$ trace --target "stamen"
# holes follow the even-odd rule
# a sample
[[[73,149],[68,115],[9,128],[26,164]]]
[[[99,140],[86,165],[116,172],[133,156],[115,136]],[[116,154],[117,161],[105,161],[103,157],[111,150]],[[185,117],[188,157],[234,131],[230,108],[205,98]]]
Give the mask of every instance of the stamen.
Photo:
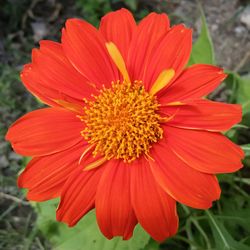
[[[107,89],[103,88],[100,92],[100,96],[95,96],[93,101],[86,101],[86,105],[84,109],[85,114],[78,118],[84,121],[86,126],[81,132],[82,135],[88,143],[95,146],[93,152],[94,156],[99,155],[103,156],[106,161],[113,158],[118,159],[122,159],[128,163],[134,160],[144,154],[149,156],[149,151],[152,145],[163,137],[163,131],[160,124],[163,122],[162,117],[157,113],[159,106],[155,96],[148,93],[140,81],[135,81],[134,83],[130,83],[117,81],[116,83],[112,83],[112,88]],[[88,165],[85,169],[91,169],[99,165],[99,160],[93,165]]]
[[[114,62],[121,73],[125,81],[128,83],[130,82],[130,80],[128,72],[123,58],[120,52],[114,43],[110,42],[105,44],[109,53],[113,61]]]
[[[169,69],[167,70],[163,70],[159,75],[157,79],[153,85],[150,91],[150,94],[154,95],[163,88],[171,81],[175,74],[175,73],[174,69]]]

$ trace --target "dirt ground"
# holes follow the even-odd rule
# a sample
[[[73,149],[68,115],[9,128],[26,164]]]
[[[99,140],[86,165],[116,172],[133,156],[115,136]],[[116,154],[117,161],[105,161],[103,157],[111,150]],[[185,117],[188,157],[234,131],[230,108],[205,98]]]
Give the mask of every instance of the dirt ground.
[[[17,26],[13,22],[7,12],[1,8],[3,2],[0,0],[0,80],[5,84],[0,86],[0,153],[0,249],[49,249],[50,245],[35,228],[35,220],[36,216],[31,206],[25,200],[23,193],[16,186],[16,176],[24,164],[23,159],[12,151],[8,143],[4,141],[4,135],[8,126],[23,114],[41,106],[23,87],[17,76],[17,72],[21,69],[23,64],[29,62],[31,48],[37,46],[37,42],[41,39],[59,40],[61,29],[67,17],[82,16],[74,1],[70,0],[23,1],[25,8],[19,14]],[[207,20],[209,29],[213,40],[217,63],[227,69],[233,70],[243,74],[249,74],[250,68],[250,2],[237,0],[203,0],[201,1]],[[178,0],[154,1],[140,0],[140,8],[147,8],[151,11],[158,10],[168,12],[174,23],[183,22],[194,30],[194,39],[198,36],[200,25],[199,13],[196,1],[186,0]],[[12,0],[13,4],[17,4],[18,0]],[[120,6],[124,5],[121,0]]]

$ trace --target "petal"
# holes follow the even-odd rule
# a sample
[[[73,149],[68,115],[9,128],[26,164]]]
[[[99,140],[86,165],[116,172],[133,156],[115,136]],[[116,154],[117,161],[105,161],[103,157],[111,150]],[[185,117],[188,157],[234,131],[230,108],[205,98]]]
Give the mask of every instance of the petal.
[[[183,161],[178,157],[168,144],[168,140],[164,138],[158,143],[153,145],[151,152],[151,156],[155,161],[150,160],[151,169],[157,181],[162,188],[177,201],[193,208],[206,209],[212,206],[212,201],[219,199],[220,195],[220,188],[217,180],[215,176],[207,174],[202,173],[190,167]]]
[[[67,57],[75,68],[92,83],[93,83],[98,87],[102,87],[103,84],[107,86],[111,85],[111,82],[119,79],[118,71],[114,64],[113,64],[105,46],[105,40],[100,32],[94,27],[88,23],[82,20],[76,19],[69,19],[66,23],[66,29],[63,29],[62,34],[62,43],[63,49]]]
[[[226,74],[223,73],[223,69],[215,66],[202,64],[197,64],[191,66],[185,70],[183,72],[173,83],[162,92],[162,95],[159,95],[159,100],[162,104],[175,101],[180,101],[190,99],[195,99],[203,97],[211,92],[226,78]]]
[[[96,93],[96,89],[88,83],[86,78],[79,73],[72,65],[69,61],[64,54],[61,44],[55,42],[47,41],[40,41],[40,50],[34,49],[32,53],[32,68],[34,71],[35,77],[44,87],[44,88],[48,87],[63,94],[79,101],[82,103],[82,98],[89,98],[91,95]],[[54,96],[54,99],[59,99],[61,96]]]
[[[168,123],[168,125],[183,128],[198,129],[214,131],[221,131],[230,129],[233,125],[241,121],[242,115],[242,109],[240,105],[232,104],[227,104],[218,102],[214,102],[206,100],[196,100],[185,105],[177,106],[161,106],[159,112],[164,116],[174,116]]]
[[[137,218],[139,222],[142,226],[152,237],[154,239],[158,241],[162,241],[167,238],[173,235],[177,232],[178,226],[178,217],[176,209],[176,203],[174,199],[162,190],[155,180],[148,163],[143,157],[138,161],[138,165],[134,164],[131,167],[131,194],[132,204]]]
[[[106,14],[101,20],[99,29],[102,34],[107,42],[111,42],[115,43],[115,44],[121,53],[125,61],[126,61],[128,54],[128,52],[133,33],[136,29],[136,25],[135,21],[131,12],[126,9],[122,8],[123,9]]]
[[[172,69],[175,71],[175,75],[171,82],[178,77],[187,63],[189,59],[191,51],[192,45],[192,31],[186,28],[182,25],[177,25],[170,29],[169,32],[156,43],[148,60],[147,66],[145,70],[145,74],[143,75],[142,80],[144,83],[147,90],[150,90],[156,80],[162,71]],[[160,94],[165,88],[158,93]],[[167,86],[171,85],[169,83]]]
[[[143,76],[147,66],[150,54],[154,52],[153,48],[162,37],[166,34],[169,29],[169,20],[166,14],[161,14],[151,13],[147,16],[139,23],[137,31],[135,31],[131,43],[129,52],[128,65],[128,70],[130,74],[131,80],[143,80]]]
[[[83,151],[87,144],[82,142],[62,152],[46,156],[38,157],[33,158],[28,164],[25,169],[18,178],[18,186],[24,188],[28,188],[29,190],[27,195],[27,199],[35,201],[43,201],[59,197],[64,184],[68,178],[71,173],[78,167],[80,157]]]
[[[97,186],[101,177],[104,168],[100,168],[89,171],[83,171],[82,167],[78,167],[72,174],[68,179],[63,188],[61,196],[61,200],[56,214],[57,220],[66,223],[69,227],[73,226],[90,210],[94,207],[95,198]]]
[[[103,234],[109,239],[113,238],[115,236],[122,236],[124,240],[128,239],[132,236],[134,228],[137,222],[134,212],[132,208],[130,194],[130,176],[131,166],[122,162],[118,160],[112,160],[107,163],[97,189],[95,206],[96,204],[96,214],[99,227]]]
[[[240,147],[236,145],[224,136],[219,133],[216,133],[204,131],[189,130],[165,126],[164,131],[167,139],[166,140],[168,145],[175,154],[176,155],[189,166],[202,172],[215,174],[220,173],[228,173],[236,171],[242,167],[242,163],[241,160],[244,156],[244,154]]]
[[[53,99],[59,99],[58,97],[62,98],[58,90],[53,89],[50,87],[44,87],[42,83],[40,82],[40,78],[37,78],[37,75],[34,70],[32,64],[26,64],[20,74],[20,77],[25,87],[36,97],[41,101],[46,104],[53,107],[59,107],[60,105],[56,103]]]
[[[38,110],[29,113],[18,119],[9,129],[6,135],[6,140],[10,141],[14,150],[18,153],[22,155],[31,156],[38,156],[51,154],[59,152],[71,147],[81,141],[83,138],[80,133],[84,126],[78,117],[73,113],[69,111],[59,108],[46,108]]]

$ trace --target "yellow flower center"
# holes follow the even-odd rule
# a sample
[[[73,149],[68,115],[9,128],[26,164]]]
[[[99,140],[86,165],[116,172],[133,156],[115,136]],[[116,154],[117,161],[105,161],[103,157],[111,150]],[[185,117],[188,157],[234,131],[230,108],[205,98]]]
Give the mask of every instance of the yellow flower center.
[[[111,88],[103,88],[98,96],[95,96],[93,101],[87,101],[86,99],[85,115],[81,116],[81,120],[85,122],[86,128],[81,133],[86,140],[95,147],[93,153],[95,157],[98,153],[108,160],[112,158],[118,159],[122,159],[126,162],[131,162],[137,158],[143,153],[148,155],[151,145],[163,137],[163,131],[159,123],[163,120],[157,112],[159,105],[155,96],[147,92],[141,82],[136,81],[132,83],[116,81],[118,82],[113,83]]]

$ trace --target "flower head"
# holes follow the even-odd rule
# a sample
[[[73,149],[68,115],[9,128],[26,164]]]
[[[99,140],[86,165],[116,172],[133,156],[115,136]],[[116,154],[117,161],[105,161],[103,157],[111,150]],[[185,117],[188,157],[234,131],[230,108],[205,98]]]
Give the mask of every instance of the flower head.
[[[105,237],[122,236],[125,240],[131,237],[135,226],[138,222],[154,239],[161,241],[175,234],[178,227],[178,218],[176,210],[176,201],[195,208],[206,209],[210,207],[213,201],[219,199],[220,189],[215,174],[233,172],[242,167],[243,151],[220,133],[241,120],[241,106],[214,102],[202,98],[216,88],[226,77],[222,69],[214,66],[201,64],[186,67],[190,54],[192,45],[191,30],[182,25],[170,27],[167,15],[151,13],[137,25],[129,11],[124,9],[106,14],[102,19],[98,30],[83,20],[70,19],[63,30],[61,43],[49,41],[40,41],[40,49],[32,50],[32,62],[24,66],[21,76],[22,81],[28,90],[50,107],[37,110],[23,116],[11,126],[6,136],[17,153],[33,157],[18,179],[18,186],[28,189],[27,199],[37,201],[43,201],[57,197],[61,198],[57,213],[57,219],[73,226],[89,211],[95,207],[98,225]]]

